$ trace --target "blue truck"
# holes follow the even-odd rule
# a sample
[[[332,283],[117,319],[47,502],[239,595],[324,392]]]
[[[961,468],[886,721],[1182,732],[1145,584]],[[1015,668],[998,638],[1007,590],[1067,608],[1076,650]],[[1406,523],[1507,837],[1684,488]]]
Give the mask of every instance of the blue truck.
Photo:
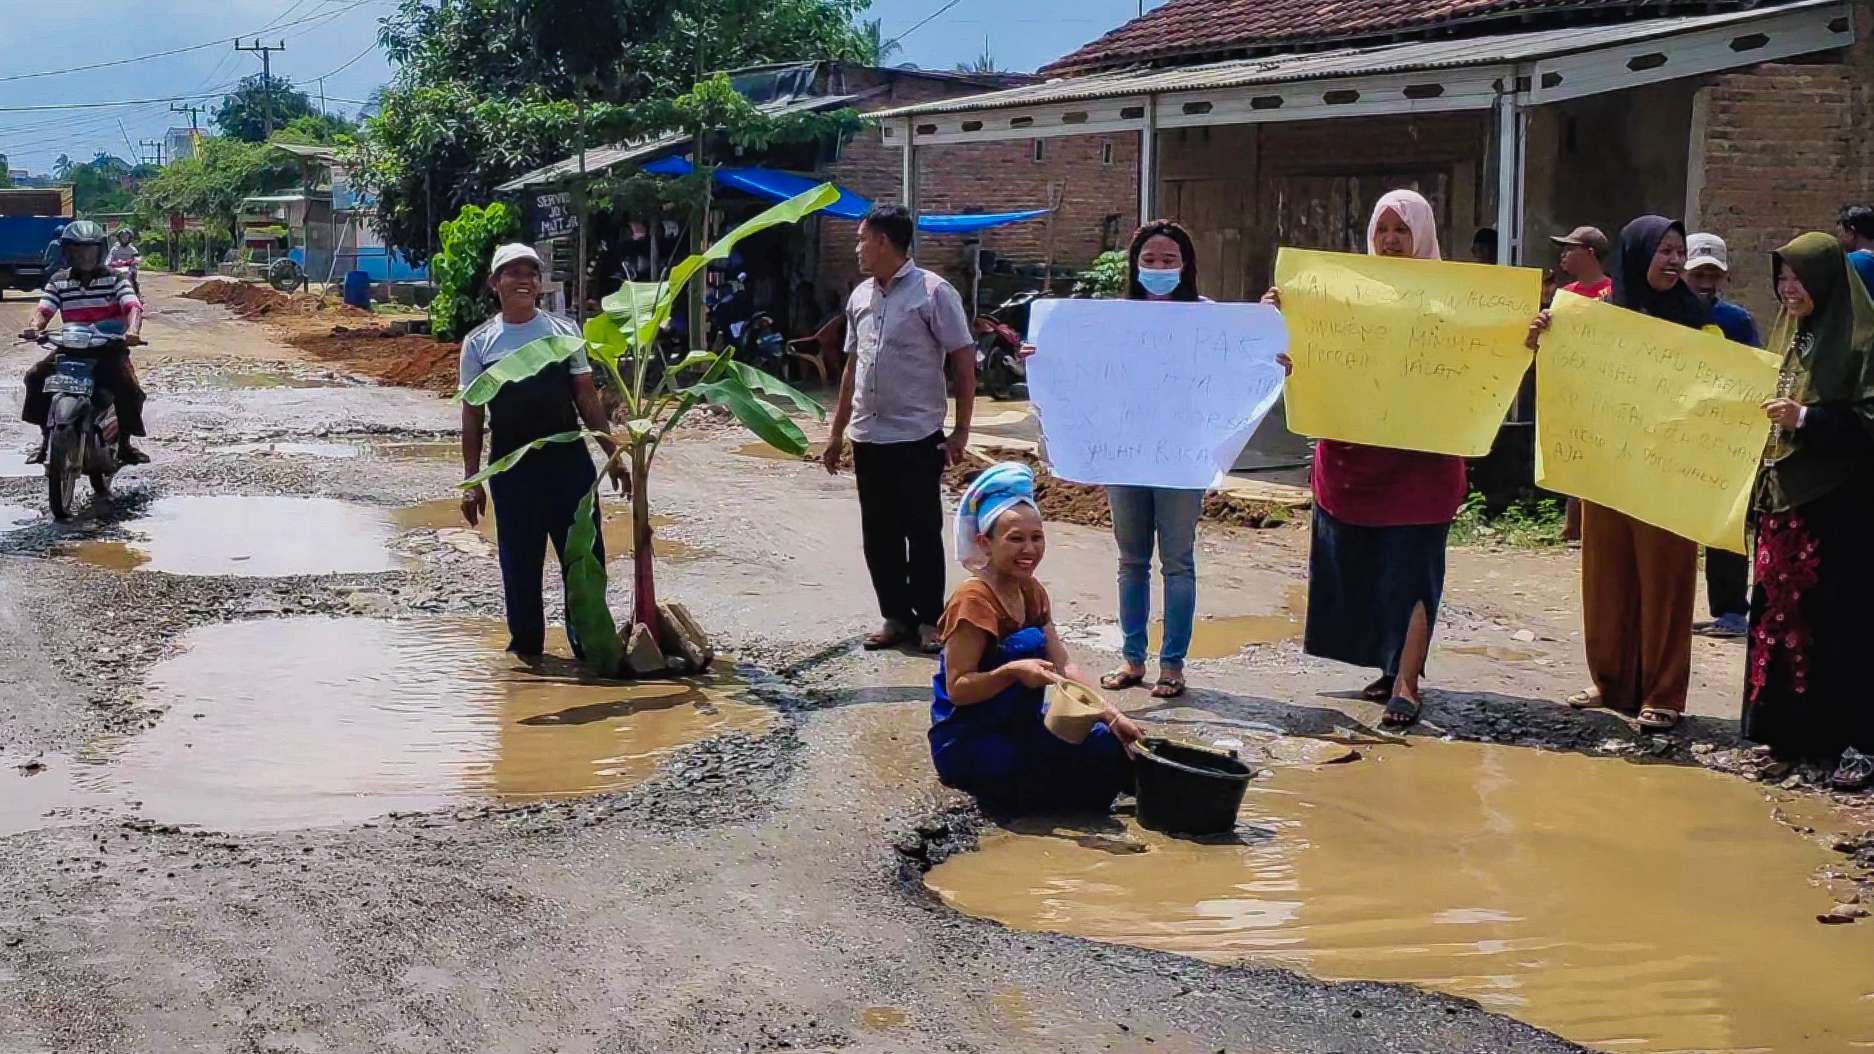
[[[63,226],[71,222],[71,193],[69,188],[0,189],[0,298],[8,290],[35,291],[42,288],[48,278],[46,250]]]

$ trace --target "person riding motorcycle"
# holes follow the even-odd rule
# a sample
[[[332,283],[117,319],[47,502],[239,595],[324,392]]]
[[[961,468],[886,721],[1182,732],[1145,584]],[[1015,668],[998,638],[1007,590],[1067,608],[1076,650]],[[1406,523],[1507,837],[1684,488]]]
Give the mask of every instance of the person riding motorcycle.
[[[59,237],[67,268],[52,275],[43,291],[30,326],[20,334],[24,339],[40,339],[56,313],[67,324],[89,324],[102,332],[123,334],[123,346],[98,358],[94,374],[96,383],[113,394],[119,424],[119,460],[125,464],[145,464],[150,459],[131,445],[131,437],[145,435],[142,414],[145,398],[130,361],[128,347],[139,345],[143,306],[128,280],[107,267],[105,232],[99,224],[81,219],[68,225]],[[41,428],[41,441],[28,463],[42,464],[47,456],[49,398],[44,391],[45,381],[55,370],[56,351],[31,368],[25,378],[26,391],[22,419]]]
[[[108,264],[112,270],[122,270],[130,281],[133,290],[140,298],[140,283],[138,270],[141,256],[140,249],[134,243],[134,233],[129,227],[121,227],[116,233],[117,242],[110,247]]]

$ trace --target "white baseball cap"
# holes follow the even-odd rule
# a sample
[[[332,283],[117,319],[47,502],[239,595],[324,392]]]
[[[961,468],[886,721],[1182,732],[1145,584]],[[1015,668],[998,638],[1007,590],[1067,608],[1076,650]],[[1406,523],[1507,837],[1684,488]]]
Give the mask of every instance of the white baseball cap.
[[[1689,270],[1710,266],[1718,268],[1722,272],[1728,273],[1728,250],[1725,242],[1718,235],[1707,233],[1693,233],[1687,239],[1687,261],[1684,269]]]
[[[539,255],[531,246],[521,243],[509,243],[500,246],[494,251],[488,272],[492,275],[498,274],[505,266],[523,260],[531,261],[538,269],[544,271],[545,267]]]

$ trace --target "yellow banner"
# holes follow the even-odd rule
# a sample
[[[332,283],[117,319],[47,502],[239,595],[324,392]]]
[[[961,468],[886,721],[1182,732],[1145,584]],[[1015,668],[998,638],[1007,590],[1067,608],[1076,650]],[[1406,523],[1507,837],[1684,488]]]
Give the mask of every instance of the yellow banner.
[[[1278,251],[1276,274],[1294,367],[1285,389],[1288,427],[1297,434],[1393,448],[1468,456],[1487,455],[1532,359],[1524,344],[1530,321],[1540,308],[1541,276],[1538,270],[1282,248]]]
[[[1558,292],[1537,364],[1537,484],[1603,505],[1711,547],[1745,552],[1744,521],[1769,428],[1761,404],[1775,393],[1781,362],[1765,352],[1594,300]]]

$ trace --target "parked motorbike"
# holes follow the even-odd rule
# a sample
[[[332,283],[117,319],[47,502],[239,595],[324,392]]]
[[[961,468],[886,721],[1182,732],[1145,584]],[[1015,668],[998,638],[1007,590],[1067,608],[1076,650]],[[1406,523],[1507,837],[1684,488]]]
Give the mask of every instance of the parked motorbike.
[[[734,359],[779,376],[784,364],[786,341],[771,316],[764,312],[757,312],[733,335]]]
[[[1000,305],[975,319],[972,328],[976,335],[978,390],[996,400],[1023,399],[1027,397],[1025,365],[1019,353],[1026,334],[1032,303],[1041,296],[1034,290],[1017,291]]]
[[[126,351],[126,337],[86,325],[68,324],[58,330],[39,335],[36,342],[55,350],[54,371],[45,381],[45,391],[50,398],[48,451],[45,466],[49,502],[54,519],[62,522],[71,518],[78,476],[88,474],[95,500],[109,499],[111,480],[121,467],[118,457],[118,419],[111,393],[95,383],[94,375],[99,358]]]

